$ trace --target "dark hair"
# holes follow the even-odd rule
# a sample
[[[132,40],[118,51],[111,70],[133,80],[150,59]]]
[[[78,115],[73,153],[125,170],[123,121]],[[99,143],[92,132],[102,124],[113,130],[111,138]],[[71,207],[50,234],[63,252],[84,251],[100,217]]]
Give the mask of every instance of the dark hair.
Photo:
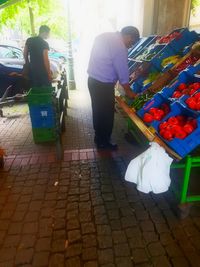
[[[129,35],[136,40],[139,40],[140,36],[139,32],[137,28],[132,26],[127,26],[123,28],[122,27],[121,34],[124,35]]]
[[[40,35],[42,33],[49,33],[50,32],[50,28],[46,25],[42,25],[43,26],[40,26],[39,31]]]

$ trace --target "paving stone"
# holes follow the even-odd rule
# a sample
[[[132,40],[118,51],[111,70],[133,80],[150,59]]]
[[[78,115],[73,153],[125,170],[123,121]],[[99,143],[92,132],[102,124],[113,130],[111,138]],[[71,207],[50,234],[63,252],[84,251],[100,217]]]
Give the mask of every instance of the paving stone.
[[[129,228],[125,229],[126,236],[129,238],[132,238],[136,236],[142,236],[142,234],[141,230],[137,227],[131,227],[133,228]]]
[[[139,248],[145,248],[145,243],[142,237],[138,236],[135,236],[135,237],[128,240],[130,248],[134,249]]]
[[[93,260],[97,259],[97,251],[96,247],[90,247],[88,248],[84,248],[82,251],[82,259],[85,261]]]
[[[15,235],[21,234],[23,226],[21,222],[19,223],[11,223],[9,227],[8,234]]]
[[[0,251],[0,262],[4,262],[13,260],[15,256],[16,252],[16,248],[1,248]]]
[[[98,250],[98,259],[100,264],[103,265],[101,264],[113,263],[114,259],[113,254],[113,250],[111,249],[104,249],[102,250]]]
[[[72,219],[68,221],[67,222],[67,228],[68,230],[79,229],[80,228],[80,224],[78,220],[79,219]]]
[[[179,257],[183,256],[183,253],[180,248],[176,243],[172,243],[170,244],[165,247],[165,251],[166,250],[168,255],[170,256],[168,257]]]
[[[110,226],[106,225],[97,225],[97,234],[100,235],[111,235],[111,230]]]
[[[160,240],[163,245],[169,245],[170,243],[174,243],[174,240],[171,234],[169,233],[162,233],[160,236]]]
[[[153,221],[147,220],[146,221],[142,221],[140,224],[143,231],[143,232],[150,231],[154,231],[154,226],[152,222]]]
[[[140,262],[140,264],[148,261],[149,260],[146,252],[145,249],[134,249],[133,251],[132,249],[132,254],[133,260],[135,264],[139,264]]]
[[[33,262],[33,266],[48,266],[49,258],[49,252],[39,252],[34,254]]]
[[[147,244],[158,241],[158,235],[154,232],[143,232],[143,237]]]
[[[57,253],[57,252],[61,252],[65,251],[65,246],[66,240],[64,239],[56,239],[58,240],[53,240],[51,246],[51,248],[52,252]]]
[[[69,231],[68,234],[68,239],[70,243],[74,243],[75,242],[80,241],[81,237],[81,235],[80,230],[71,230],[73,231]]]
[[[129,216],[127,217],[122,217],[121,220],[122,228],[127,228],[135,226],[137,224],[136,220],[134,216]]]
[[[113,231],[112,234],[112,236],[114,244],[124,243],[127,242],[127,239],[124,231]]]
[[[73,244],[68,246],[66,250],[66,255],[69,259],[69,257],[73,257],[81,254],[82,252],[82,244],[80,243],[78,244]]]
[[[130,254],[130,250],[128,244],[124,243],[125,244],[120,244],[114,245],[115,256],[116,255],[118,257],[129,256]]]
[[[37,233],[38,229],[38,223],[36,222],[29,222],[31,223],[26,223],[23,227],[23,233],[26,234],[33,234]]]
[[[57,254],[52,254],[50,257],[49,263],[49,267],[64,267],[65,265],[65,258],[63,254],[61,254],[55,253]]]
[[[77,267],[81,267],[81,262],[79,257],[73,257],[75,258],[71,258],[66,261],[66,267],[75,267],[76,266]]]
[[[16,265],[20,265],[27,264],[31,263],[33,256],[34,251],[31,247],[30,249],[22,249],[17,251],[15,262]]]
[[[175,258],[171,258],[173,259],[171,260],[174,267],[188,267],[189,265],[188,261],[182,257],[173,257]],[[162,266],[164,267],[163,264]],[[170,264],[169,266],[171,266]]]
[[[34,245],[36,241],[36,236],[34,235],[23,235],[21,241],[19,245],[19,248],[32,248]]]
[[[129,267],[133,267],[133,263],[130,257],[118,257],[120,258],[116,258],[116,266],[119,267],[126,267],[124,266]]]
[[[84,248],[96,246],[97,244],[97,240],[95,235],[91,234],[87,235],[84,235],[82,236],[83,240],[83,246]]]
[[[101,235],[97,237],[98,241],[99,248],[111,248],[112,246],[112,240],[110,236],[107,236]]]
[[[80,210],[79,217],[81,223],[84,222],[91,222],[92,220],[92,216],[90,212],[81,212]]]
[[[41,238],[37,240],[36,247],[35,246],[36,251],[50,251],[51,247],[51,238]]]
[[[17,247],[19,244],[21,237],[20,235],[10,235],[6,236],[4,243],[4,247]]]
[[[108,264],[104,264],[100,266],[102,267],[116,267],[115,264],[109,263]]]
[[[85,234],[94,233],[95,231],[95,227],[93,223],[82,223],[81,225],[82,233]]]
[[[98,267],[98,262],[96,261],[89,261],[85,263],[84,266],[85,267]]]
[[[165,253],[165,251],[162,245],[158,242],[154,243],[152,243],[148,245],[148,249],[151,255],[151,256],[155,257],[153,256],[158,256],[166,254]]]

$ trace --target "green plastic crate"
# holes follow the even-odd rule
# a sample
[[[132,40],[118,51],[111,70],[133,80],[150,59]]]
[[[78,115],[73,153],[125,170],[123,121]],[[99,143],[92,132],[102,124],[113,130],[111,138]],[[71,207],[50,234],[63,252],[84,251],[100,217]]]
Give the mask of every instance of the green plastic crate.
[[[32,128],[33,138],[35,143],[42,143],[56,141],[56,128]]]
[[[52,104],[53,102],[53,93],[55,89],[52,87],[33,87],[29,92],[27,97],[29,106],[32,105]]]

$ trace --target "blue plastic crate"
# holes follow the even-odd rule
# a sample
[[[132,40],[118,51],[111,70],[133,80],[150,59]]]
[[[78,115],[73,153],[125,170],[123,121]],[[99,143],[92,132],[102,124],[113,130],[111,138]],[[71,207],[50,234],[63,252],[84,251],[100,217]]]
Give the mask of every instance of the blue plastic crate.
[[[162,94],[158,93],[151,99],[151,100],[144,104],[144,105],[141,109],[137,111],[138,116],[142,118],[143,118],[144,114],[148,112],[152,108],[157,108],[161,107],[161,105],[165,103],[169,105],[171,104],[171,101],[163,96]],[[147,125],[152,126],[155,128],[157,128],[160,123],[160,121],[154,121],[151,123],[147,123]],[[164,119],[163,117],[162,121]]]
[[[171,34],[176,31],[180,31],[179,32],[180,35],[178,36],[169,43],[170,47],[176,52],[180,52],[181,49],[184,49],[184,47],[188,46],[193,43],[199,40],[198,34],[194,31],[189,31],[188,28],[183,28],[181,29],[176,29],[169,34]]]
[[[156,42],[157,38],[158,37],[154,35],[152,36],[142,38],[142,40],[137,43],[137,46],[135,46],[129,51],[128,56],[130,58],[135,58],[144,51],[145,48],[150,46],[152,44]]]
[[[39,106],[29,106],[31,121],[33,129],[34,128],[50,128],[55,127],[56,122],[56,118],[55,120],[56,115],[54,109],[52,105],[41,105]]]
[[[130,87],[131,87],[132,91],[135,93],[141,93],[141,84],[140,86],[137,82],[133,82]]]
[[[177,55],[177,53],[168,45],[170,44],[166,45],[165,45],[162,50],[160,50],[158,54],[151,60],[151,63],[159,70],[163,72],[167,71],[168,69],[172,67],[173,66],[169,65],[165,67],[162,66],[162,61],[166,58]]]
[[[196,119],[197,119],[197,127],[194,131],[194,132],[189,135],[184,139],[181,139],[175,138],[171,141],[168,141],[158,134],[159,137],[170,147],[178,154],[182,157],[184,157],[187,155],[198,146],[200,145],[200,117],[195,116],[193,112],[190,111],[184,107],[178,102],[176,102],[171,105],[171,112],[159,123],[166,121],[171,117],[175,116],[182,115]],[[155,127],[158,132],[159,127],[160,123],[157,127]]]
[[[185,70],[180,73],[178,77],[173,83],[168,86],[164,88],[163,89],[161,92],[165,97],[172,97],[172,96],[174,92],[178,87],[181,83],[189,83],[200,82],[200,78],[194,76],[196,75],[192,73],[194,69],[193,68],[192,71]]]

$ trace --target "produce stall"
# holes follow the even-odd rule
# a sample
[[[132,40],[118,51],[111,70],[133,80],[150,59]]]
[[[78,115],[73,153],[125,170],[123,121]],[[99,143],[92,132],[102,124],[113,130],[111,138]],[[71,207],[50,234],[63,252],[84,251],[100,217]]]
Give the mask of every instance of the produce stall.
[[[121,95],[116,96],[117,105],[125,112],[128,118],[128,130],[138,142],[140,138],[137,132],[149,142],[155,141],[162,146],[170,156],[174,158],[174,163],[171,168],[180,168],[184,169],[184,175],[180,201],[182,205],[188,202],[199,201],[200,195],[196,196],[188,196],[188,187],[191,169],[200,166],[200,155],[193,157],[193,152],[200,144],[200,76],[197,74],[200,73],[200,46],[197,44],[194,50],[194,44],[199,42],[199,35],[195,32],[185,28],[178,29],[163,37],[157,36],[146,38],[138,43],[129,53],[130,84],[133,91],[137,93],[137,97],[133,100]]]

